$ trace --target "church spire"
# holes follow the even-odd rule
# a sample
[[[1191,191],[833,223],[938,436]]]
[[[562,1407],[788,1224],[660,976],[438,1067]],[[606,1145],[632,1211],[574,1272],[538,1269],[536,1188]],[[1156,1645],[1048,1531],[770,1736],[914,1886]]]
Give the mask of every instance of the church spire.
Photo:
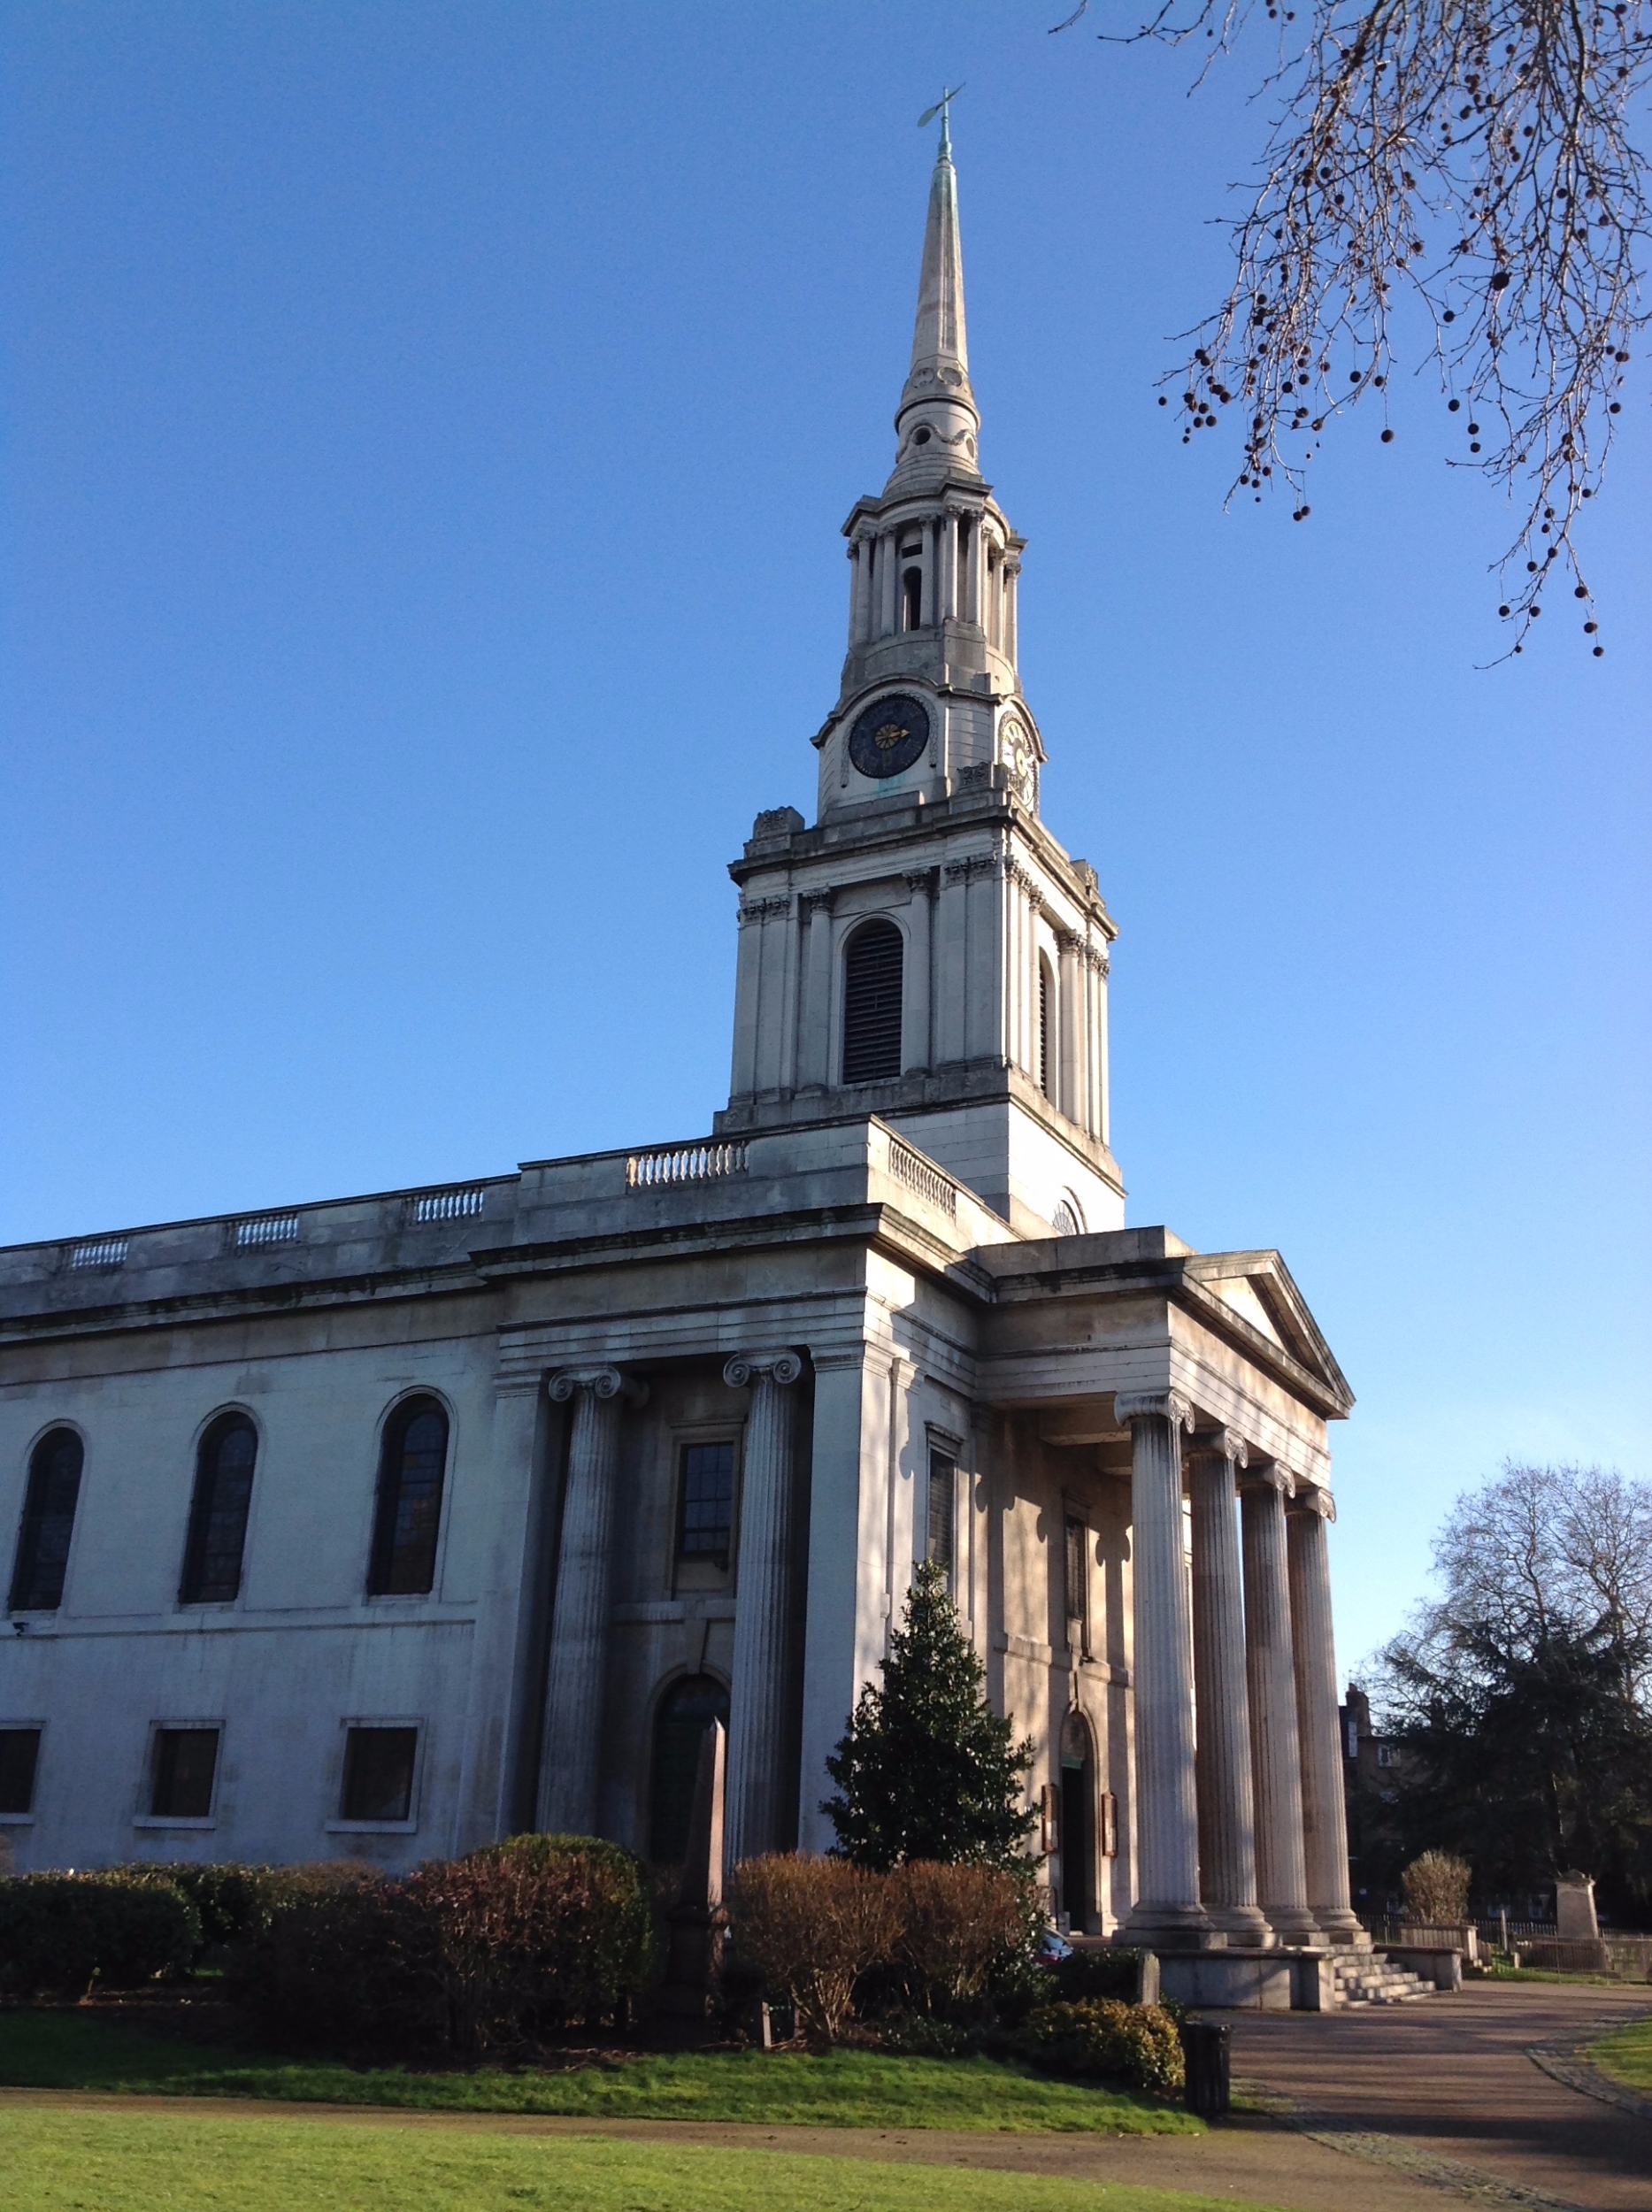
[[[903,488],[941,474],[978,476],[975,443],[980,422],[969,379],[957,182],[949,135],[947,94],[940,104],[941,137],[931,185],[910,370],[895,419],[898,441],[895,470],[887,489]]]

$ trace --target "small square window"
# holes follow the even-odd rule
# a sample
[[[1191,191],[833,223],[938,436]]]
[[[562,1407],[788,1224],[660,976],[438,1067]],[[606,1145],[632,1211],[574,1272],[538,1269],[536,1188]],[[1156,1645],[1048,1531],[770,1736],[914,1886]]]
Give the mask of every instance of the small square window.
[[[41,1737],[39,1728],[0,1728],[0,1816],[25,1816],[31,1813]]]
[[[734,1446],[732,1440],[687,1444],[681,1450],[677,1543],[678,1561],[700,1560],[726,1570],[731,1547],[734,1482]]]
[[[150,1814],[154,1818],[206,1819],[211,1815],[219,1732],[213,1728],[158,1728],[153,1747]]]
[[[341,1816],[346,1821],[377,1822],[404,1822],[411,1817],[415,1763],[419,1731],[413,1727],[350,1727],[347,1734]]]

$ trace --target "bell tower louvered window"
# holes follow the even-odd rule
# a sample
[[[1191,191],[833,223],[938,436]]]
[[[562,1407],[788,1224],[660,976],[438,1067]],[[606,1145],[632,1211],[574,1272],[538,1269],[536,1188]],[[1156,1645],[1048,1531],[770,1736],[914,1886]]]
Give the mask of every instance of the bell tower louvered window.
[[[1049,961],[1041,954],[1038,960],[1038,1073],[1040,1088],[1046,1097],[1053,1098],[1050,1049],[1051,980]]]
[[[879,919],[866,924],[851,937],[846,955],[842,1064],[842,1082],[856,1084],[899,1077],[902,1069],[903,938],[895,926]]]

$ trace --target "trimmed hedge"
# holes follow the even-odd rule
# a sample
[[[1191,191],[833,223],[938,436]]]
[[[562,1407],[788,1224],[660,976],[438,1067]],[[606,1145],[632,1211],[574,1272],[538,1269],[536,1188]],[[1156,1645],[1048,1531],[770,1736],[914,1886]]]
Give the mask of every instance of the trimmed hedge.
[[[109,1986],[128,1988],[188,1970],[201,1947],[201,1919],[195,1907],[174,1884],[143,1869],[119,1869],[103,1872],[39,1873],[0,1879],[0,1989],[15,1995],[81,1995],[96,1978]]]
[[[1157,2006],[1125,2003],[1110,1999],[1043,2005],[1030,2015],[1020,2032],[1018,2044],[1025,2055],[1043,2070],[1064,2075],[1114,2080],[1138,2090],[1168,2093],[1181,2090],[1185,2078],[1183,2054],[1176,2025],[1169,2012]]]
[[[516,2048],[572,2023],[610,2021],[648,1985],[653,1964],[650,1901],[642,1867],[630,1853],[595,1839],[527,1835],[393,1878],[360,1867],[323,1866],[290,1871],[269,1896],[267,1917],[232,1953],[226,1990],[248,2008],[265,2035],[298,2048],[473,2053]]]

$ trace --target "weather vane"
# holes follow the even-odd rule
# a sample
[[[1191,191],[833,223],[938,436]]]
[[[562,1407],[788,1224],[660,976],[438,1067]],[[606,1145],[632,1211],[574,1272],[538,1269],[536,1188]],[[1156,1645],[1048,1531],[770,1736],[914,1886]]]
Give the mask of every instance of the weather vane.
[[[965,88],[961,83],[959,87],[943,89],[941,98],[918,119],[918,127],[924,127],[939,114],[941,119],[940,151],[943,156],[950,153],[949,124],[949,103]]]

